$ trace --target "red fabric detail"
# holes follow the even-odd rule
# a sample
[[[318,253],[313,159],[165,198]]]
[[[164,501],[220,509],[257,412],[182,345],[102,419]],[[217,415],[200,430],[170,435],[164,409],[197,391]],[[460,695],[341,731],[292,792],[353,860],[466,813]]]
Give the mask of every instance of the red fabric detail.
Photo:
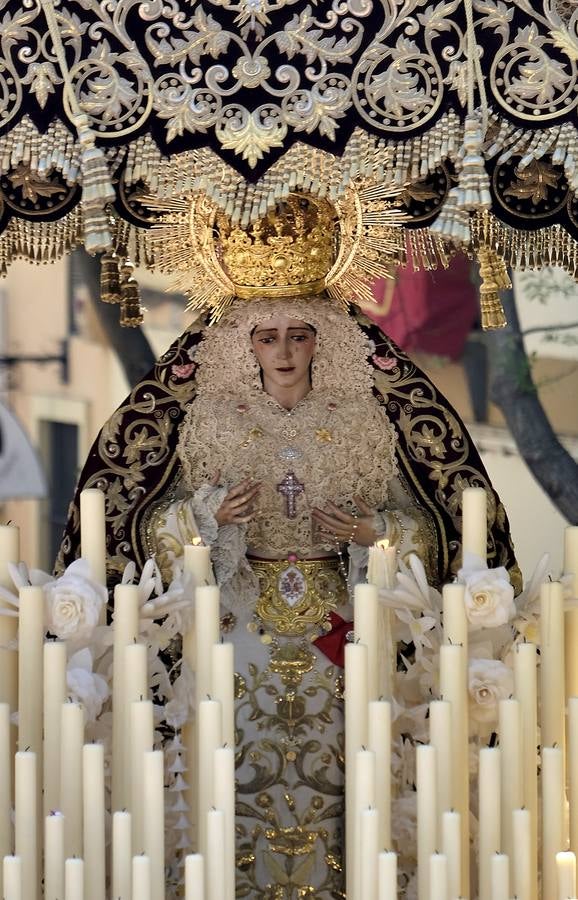
[[[398,268],[396,275],[396,282],[390,307],[386,314],[380,313],[378,305],[374,315],[369,304],[364,305],[364,312],[406,352],[423,352],[457,359],[461,356],[467,336],[477,318],[478,313],[477,292],[470,278],[470,262],[460,253],[451,260],[449,268],[432,271],[413,271],[410,258],[406,269]],[[377,302],[381,300],[385,287],[382,282],[377,282],[373,288]]]
[[[330,612],[331,630],[314,641],[315,646],[335,664],[344,669],[344,651],[347,633],[353,629],[353,622],[343,620],[336,612]]]

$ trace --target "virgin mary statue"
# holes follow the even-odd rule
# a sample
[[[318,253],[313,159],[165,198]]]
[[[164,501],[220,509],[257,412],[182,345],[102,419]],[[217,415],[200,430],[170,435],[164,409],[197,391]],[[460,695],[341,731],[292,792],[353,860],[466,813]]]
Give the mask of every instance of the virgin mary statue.
[[[460,419],[424,374],[374,325],[343,303],[327,278],[340,254],[334,223],[319,204],[294,194],[281,209],[245,230],[212,222],[211,233],[219,245],[206,269],[221,265],[220,289],[227,278],[229,298],[213,302],[213,325],[202,320],[179,338],[102,429],[92,449],[77,488],[98,487],[106,492],[108,568],[113,579],[131,559],[140,565],[153,554],[167,582],[182,559],[184,545],[199,535],[209,547],[216,580],[221,589],[221,628],[225,639],[235,644],[238,898],[344,898],[343,851],[343,791],[344,759],[342,685],[343,643],[352,626],[351,588],[366,575],[368,546],[385,537],[401,556],[418,553],[433,585],[449,581],[461,562],[461,495],[466,486],[482,486],[488,491],[488,565],[505,566],[518,578],[505,512]],[[62,567],[78,553],[78,494],[58,561]]]

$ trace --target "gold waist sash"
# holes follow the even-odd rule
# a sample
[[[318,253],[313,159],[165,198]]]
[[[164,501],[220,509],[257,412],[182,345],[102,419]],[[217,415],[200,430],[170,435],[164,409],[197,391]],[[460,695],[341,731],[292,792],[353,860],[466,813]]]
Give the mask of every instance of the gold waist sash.
[[[339,570],[339,559],[332,557],[312,560],[267,560],[252,558],[247,559],[260,582],[260,594],[255,611],[261,620],[283,635],[302,635],[313,628],[329,629],[331,625],[329,618],[330,612],[348,601],[347,588],[343,577]]]

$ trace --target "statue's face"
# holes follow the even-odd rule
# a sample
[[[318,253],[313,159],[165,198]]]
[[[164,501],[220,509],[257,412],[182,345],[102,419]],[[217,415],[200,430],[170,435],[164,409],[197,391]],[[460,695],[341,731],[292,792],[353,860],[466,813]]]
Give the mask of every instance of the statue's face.
[[[315,352],[316,337],[314,329],[307,322],[284,315],[278,315],[258,324],[253,332],[251,339],[254,352],[262,369],[265,389],[271,386],[288,389],[310,383],[310,364]]]

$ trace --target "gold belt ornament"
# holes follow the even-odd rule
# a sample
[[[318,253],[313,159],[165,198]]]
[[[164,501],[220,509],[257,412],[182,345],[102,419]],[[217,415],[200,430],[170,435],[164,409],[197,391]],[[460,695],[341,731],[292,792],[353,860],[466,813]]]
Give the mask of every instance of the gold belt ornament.
[[[311,627],[329,625],[329,613],[347,602],[347,589],[339,570],[339,560],[330,557],[316,560],[265,560],[250,558],[249,562],[260,583],[260,594],[255,611],[258,617],[280,634],[293,636],[305,634]]]

